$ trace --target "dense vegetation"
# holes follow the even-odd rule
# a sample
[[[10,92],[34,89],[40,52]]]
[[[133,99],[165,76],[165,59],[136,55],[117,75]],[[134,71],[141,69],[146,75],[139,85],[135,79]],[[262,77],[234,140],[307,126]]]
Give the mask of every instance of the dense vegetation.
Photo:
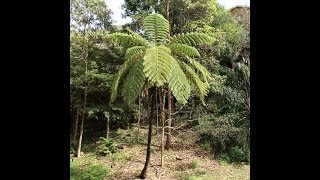
[[[123,148],[119,143],[137,144],[142,143],[147,147],[147,157],[143,156],[139,157],[140,161],[145,161],[140,177],[145,178],[151,154],[158,150],[153,149],[151,140],[152,136],[159,135],[159,142],[161,161],[160,166],[166,166],[162,154],[171,153],[170,149],[176,149],[173,138],[193,133],[192,143],[199,146],[204,150],[210,152],[212,159],[224,161],[228,163],[250,163],[250,61],[249,28],[243,23],[232,16],[229,11],[212,0],[177,0],[173,1],[167,0],[147,1],[125,0],[125,15],[133,18],[133,22],[119,27],[112,26],[111,12],[104,0],[71,0],[70,59],[70,94],[71,98],[70,117],[70,151],[76,157],[81,157],[83,153],[95,152],[95,156],[110,156],[112,160],[125,161],[130,160],[130,155],[120,153],[119,149]],[[82,166],[72,161],[70,165],[71,171],[71,179],[103,179],[113,170],[93,163]],[[198,167],[196,161],[190,167]],[[127,132],[118,134],[121,129]],[[142,133],[147,128],[147,133]]]

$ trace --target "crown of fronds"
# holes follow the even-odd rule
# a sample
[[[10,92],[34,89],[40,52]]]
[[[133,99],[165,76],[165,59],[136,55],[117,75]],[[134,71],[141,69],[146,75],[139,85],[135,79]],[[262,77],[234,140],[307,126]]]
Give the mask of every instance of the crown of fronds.
[[[146,39],[131,30],[128,30],[129,34],[123,33],[116,33],[109,35],[110,39],[117,44],[124,46],[134,46],[127,49],[125,57],[126,61],[120,68],[114,79],[112,87],[111,99],[110,103],[116,99],[120,81],[124,79],[121,93],[125,102],[132,103],[138,97],[145,85],[157,86],[158,87],[167,85],[179,103],[186,104],[192,88],[204,104],[204,98],[207,94],[209,85],[207,80],[211,78],[210,73],[198,62],[192,58],[200,56],[198,50],[192,46],[209,44],[213,42],[214,38],[203,33],[193,33],[179,34],[169,39],[169,23],[161,14],[152,14],[145,18],[144,23],[144,27]],[[176,59],[183,56],[192,67],[178,59]],[[202,75],[204,83],[200,78],[194,69]],[[168,47],[164,46],[168,43]]]

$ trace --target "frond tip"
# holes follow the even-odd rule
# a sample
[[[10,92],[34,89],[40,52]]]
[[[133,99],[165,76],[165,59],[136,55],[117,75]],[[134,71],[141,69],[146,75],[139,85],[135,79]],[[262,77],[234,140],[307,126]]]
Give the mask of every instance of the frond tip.
[[[184,44],[189,46],[204,45],[208,45],[214,42],[215,40],[214,38],[204,33],[191,32],[193,33],[188,33],[184,34],[184,33],[173,36],[171,40],[171,43],[177,43]]]

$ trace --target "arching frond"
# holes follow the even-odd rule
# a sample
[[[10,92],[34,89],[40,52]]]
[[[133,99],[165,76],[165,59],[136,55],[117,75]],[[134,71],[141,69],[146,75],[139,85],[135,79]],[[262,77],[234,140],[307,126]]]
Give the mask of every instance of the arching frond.
[[[200,55],[197,49],[193,47],[183,44],[175,43],[173,43],[169,45],[170,50],[171,48],[172,54],[173,54],[181,56],[199,57],[200,57]]]
[[[151,14],[144,19],[144,23],[145,33],[148,40],[150,42],[155,43],[153,44],[163,43],[166,41],[167,41],[169,33],[169,23],[162,15],[158,14]]]
[[[173,57],[172,62],[172,67],[170,75],[168,82],[168,85],[173,94],[179,103],[186,104],[191,92],[191,87],[187,77],[186,76],[186,75],[181,68],[178,62]]]
[[[143,61],[144,67],[144,71],[146,76],[151,83],[156,85],[158,87],[162,86],[167,80],[169,77],[171,69],[172,57],[168,52],[170,52],[170,49],[164,46],[154,46],[154,47],[147,49],[144,58],[144,63]]]
[[[176,35],[172,37],[170,42],[172,43],[176,43],[185,44],[191,46],[201,45],[205,45],[213,43],[215,39],[212,37],[204,33],[192,32],[193,33],[188,33],[184,34],[184,33]]]
[[[148,41],[143,38],[143,37],[131,34],[121,33],[117,32],[119,33],[108,34],[107,37],[108,38],[109,38],[115,43],[121,46],[129,46],[127,45],[134,46],[145,46],[145,47],[149,46],[149,45]]]
[[[128,71],[137,60],[134,58],[130,59],[129,59],[122,64],[120,68],[116,74],[112,84],[111,91],[111,98],[109,103],[115,102],[113,101],[117,98],[119,83],[124,74],[126,74]]]
[[[196,74],[192,68],[185,63],[183,62],[180,63],[181,67],[185,73],[188,78],[189,82],[194,90],[196,95],[199,96],[200,99],[203,105],[205,105],[204,98],[207,94],[209,90],[209,85],[201,81],[201,80],[197,74]]]
[[[129,104],[133,102],[141,93],[143,86],[145,83],[145,78],[146,80],[143,70],[144,66],[143,68],[142,60],[136,62],[129,71],[126,77],[125,81],[122,87],[122,95],[124,100]]]
[[[141,46],[133,46],[135,47],[128,48],[126,51],[125,58],[128,59],[134,58],[141,59],[143,58],[146,48],[147,47]]]
[[[208,84],[208,80],[211,80],[212,79],[211,75],[206,68],[199,63],[199,62],[192,58],[188,57],[187,58],[188,62],[196,68],[202,75],[206,83]]]

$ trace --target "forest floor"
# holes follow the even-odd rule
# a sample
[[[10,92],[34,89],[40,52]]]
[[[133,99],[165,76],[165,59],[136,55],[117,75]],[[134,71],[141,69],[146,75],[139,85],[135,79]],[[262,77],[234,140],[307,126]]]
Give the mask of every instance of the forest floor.
[[[156,135],[154,130],[153,132],[150,162],[147,173],[147,179],[152,180],[172,180],[176,179],[187,180],[250,180],[250,165],[229,164],[222,162],[213,159],[212,153],[203,149],[194,143],[196,139],[192,132],[173,133],[172,142],[172,147],[169,151],[165,150],[164,153],[164,166],[160,167],[160,148],[161,132]],[[97,141],[89,145],[84,146],[84,154],[79,158],[72,158],[72,160],[80,164],[80,167],[90,164],[100,164],[112,170],[111,171],[107,179],[118,180],[127,180],[140,179],[137,178],[144,166],[144,163],[146,156],[147,130],[145,126],[143,129],[140,129],[140,141],[137,142],[136,132],[135,128],[128,130],[119,130],[115,133],[114,133],[112,138],[116,146],[120,147],[117,152],[109,156],[101,156],[97,155],[96,150],[101,142]]]

